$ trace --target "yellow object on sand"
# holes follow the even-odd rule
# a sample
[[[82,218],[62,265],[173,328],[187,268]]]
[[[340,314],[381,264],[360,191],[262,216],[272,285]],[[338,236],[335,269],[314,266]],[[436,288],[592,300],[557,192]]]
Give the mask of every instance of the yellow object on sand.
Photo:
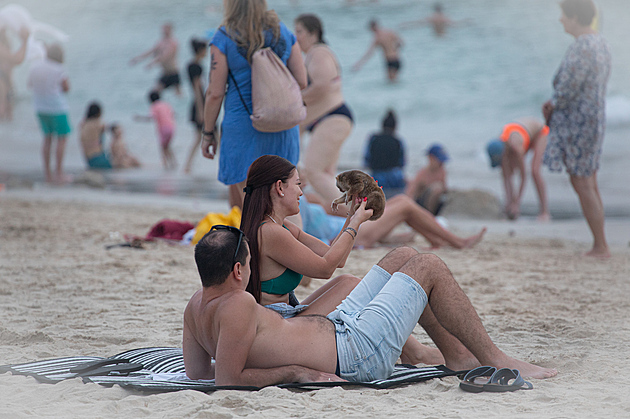
[[[196,232],[192,240],[192,244],[195,245],[210,229],[214,225],[220,224],[221,225],[230,225],[238,228],[240,226],[241,216],[241,212],[238,207],[234,206],[228,214],[220,213],[209,213],[195,226]]]

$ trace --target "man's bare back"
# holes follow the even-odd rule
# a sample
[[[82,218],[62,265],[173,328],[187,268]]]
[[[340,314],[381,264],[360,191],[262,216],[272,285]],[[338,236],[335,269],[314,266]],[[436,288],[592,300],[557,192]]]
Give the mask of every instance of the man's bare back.
[[[242,379],[235,380],[235,374],[260,369],[269,369],[288,366],[300,366],[310,369],[334,374],[337,361],[334,326],[331,321],[321,316],[304,316],[284,320],[279,314],[256,303],[252,295],[243,290],[236,290],[217,296],[210,289],[202,289],[194,295],[187,306],[184,315],[184,358],[187,375],[193,379],[209,379],[216,378],[216,385],[242,383]],[[211,369],[211,358],[217,359],[216,372]],[[231,341],[236,336],[239,341]]]
[[[399,50],[402,45],[400,37],[394,32],[390,30],[384,29],[379,29],[375,34],[374,43],[378,46],[382,48],[385,57],[388,61],[399,60]]]

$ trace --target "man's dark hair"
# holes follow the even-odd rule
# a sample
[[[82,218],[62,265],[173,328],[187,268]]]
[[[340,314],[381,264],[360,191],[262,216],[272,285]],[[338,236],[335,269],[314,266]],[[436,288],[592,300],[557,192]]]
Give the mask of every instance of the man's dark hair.
[[[194,254],[196,263],[203,287],[209,287],[223,284],[233,269],[232,263],[238,242],[239,236],[232,231],[224,230],[211,230],[197,243]],[[234,262],[239,262],[244,265],[249,252],[246,245],[247,239],[243,236],[242,242]]]
[[[378,28],[378,21],[375,19],[371,19],[369,23],[369,28],[374,31],[375,30]]]
[[[596,8],[592,0],[564,0],[559,4],[564,14],[569,18],[577,17],[577,21],[583,26],[590,26],[596,14]]]
[[[160,98],[160,94],[156,91],[151,91],[149,94],[149,99],[151,103],[152,103],[159,100]]]

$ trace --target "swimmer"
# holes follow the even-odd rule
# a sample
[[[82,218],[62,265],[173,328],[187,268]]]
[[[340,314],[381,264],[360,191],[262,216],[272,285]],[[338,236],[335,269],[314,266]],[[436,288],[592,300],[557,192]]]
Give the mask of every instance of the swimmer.
[[[393,31],[382,28],[374,18],[369,24],[369,29],[373,32],[374,36],[372,43],[364,55],[353,65],[352,70],[356,72],[363,66],[372,55],[377,48],[381,48],[383,52],[386,63],[387,73],[389,81],[393,82],[397,81],[398,74],[401,66],[399,51],[403,44],[402,39]]]
[[[491,141],[487,146],[487,150],[490,157],[492,167],[501,166],[506,199],[505,212],[509,219],[516,219],[520,214],[520,204],[525,188],[526,179],[525,158],[527,153],[531,151],[533,155],[531,165],[532,177],[537,190],[539,201],[538,221],[550,221],[550,215],[547,201],[545,185],[540,169],[547,142],[547,136],[550,129],[541,121],[534,118],[523,118],[514,123],[505,125],[499,139]],[[518,190],[513,189],[512,178],[517,170],[519,172],[520,180]]]

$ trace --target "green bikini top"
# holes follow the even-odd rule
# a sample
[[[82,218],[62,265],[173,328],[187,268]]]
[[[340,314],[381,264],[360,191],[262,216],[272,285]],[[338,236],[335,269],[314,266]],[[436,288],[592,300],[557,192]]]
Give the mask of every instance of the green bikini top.
[[[288,268],[283,273],[275,278],[261,282],[261,291],[268,294],[281,295],[287,294],[297,288],[303,276],[303,275],[296,272]],[[288,230],[284,225],[283,227]]]

